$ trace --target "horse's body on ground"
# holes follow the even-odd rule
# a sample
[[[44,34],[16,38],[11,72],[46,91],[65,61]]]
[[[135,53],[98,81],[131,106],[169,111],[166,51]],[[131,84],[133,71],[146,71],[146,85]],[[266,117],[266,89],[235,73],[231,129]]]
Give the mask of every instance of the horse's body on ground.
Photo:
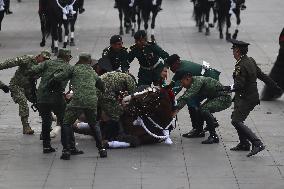
[[[148,90],[151,88],[149,88],[144,91],[140,92],[140,94],[134,93],[131,98],[130,102],[120,120],[123,128],[124,135],[113,137],[119,141],[126,142],[121,138],[128,138],[126,136],[130,136],[135,138],[139,141],[137,143],[142,145],[145,144],[153,144],[161,142],[165,140],[169,137],[169,131],[173,128],[172,107],[172,101],[169,96],[167,92],[163,89]],[[75,126],[74,131],[81,134],[87,134],[91,135],[91,130],[87,127],[81,129]],[[138,119],[143,120],[143,126],[139,125],[133,125]],[[102,133],[104,137],[109,133]],[[164,134],[166,130],[168,134]],[[108,140],[105,137],[104,140]],[[104,131],[103,127],[101,130]]]

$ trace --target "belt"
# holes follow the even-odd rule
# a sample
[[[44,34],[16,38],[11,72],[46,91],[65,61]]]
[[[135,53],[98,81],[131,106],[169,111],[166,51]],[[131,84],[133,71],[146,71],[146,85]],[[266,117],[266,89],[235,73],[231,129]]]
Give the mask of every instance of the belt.
[[[145,67],[140,65],[141,68],[146,70],[150,70],[148,71],[153,70],[160,64],[163,64],[164,62],[165,61],[161,58],[159,58],[157,62],[152,66],[148,67]]]

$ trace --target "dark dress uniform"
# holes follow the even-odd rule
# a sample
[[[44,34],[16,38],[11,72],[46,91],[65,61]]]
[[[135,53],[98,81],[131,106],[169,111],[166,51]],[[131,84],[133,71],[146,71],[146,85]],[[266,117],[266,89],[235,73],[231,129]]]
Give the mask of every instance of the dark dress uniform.
[[[234,109],[231,116],[232,124],[235,128],[239,136],[240,143],[235,147],[230,150],[237,151],[249,151],[251,142],[253,147],[251,152],[247,155],[248,157],[253,155],[265,149],[261,140],[243,123],[249,114],[254,108],[254,107],[260,103],[256,80],[259,79],[266,83],[269,86],[275,89],[279,88],[275,82],[269,77],[260,70],[253,58],[249,57],[245,54],[240,57],[235,66],[235,69],[233,73],[234,82],[233,91],[235,91],[234,104]],[[233,48],[246,48],[249,44],[241,41],[233,40]]]
[[[112,66],[112,70],[118,70],[120,67],[122,72],[127,72],[129,70],[128,55],[127,48],[123,47],[122,48],[122,49],[117,52],[113,50],[111,46],[108,47],[104,49],[102,54],[102,58],[106,58],[107,57],[110,61]]]
[[[145,46],[141,49],[136,46],[138,45],[134,45],[130,47],[130,51],[128,55],[129,64],[133,61],[135,57],[138,59],[140,66],[138,74],[138,86],[145,85],[151,85],[151,84],[159,81],[160,77],[159,69],[158,68],[162,63],[163,65],[163,60],[167,58],[170,55],[166,52],[154,42],[147,42]]]

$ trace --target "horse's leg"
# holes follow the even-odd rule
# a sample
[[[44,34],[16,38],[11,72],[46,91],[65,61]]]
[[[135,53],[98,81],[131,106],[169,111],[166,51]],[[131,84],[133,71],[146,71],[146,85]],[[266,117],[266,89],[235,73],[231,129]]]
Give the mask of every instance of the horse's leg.
[[[64,20],[63,22],[64,28],[64,32],[65,34],[64,39],[63,48],[66,48],[68,43],[69,33],[69,20]]]
[[[239,26],[241,22],[240,17],[240,5],[237,5],[236,9],[234,11],[237,21],[236,22],[237,26],[236,27],[233,35],[232,38],[235,39],[237,38]]]
[[[219,38],[222,39],[223,39],[223,25],[224,27],[223,21],[224,17],[223,19],[223,13],[222,15],[220,11],[218,14],[218,22],[219,34]]]
[[[230,31],[231,23],[231,19],[230,21],[231,15],[230,14],[226,14],[226,40],[229,41],[231,40],[231,35]]]
[[[131,28],[131,34],[133,37],[136,29],[136,21],[135,12],[134,8],[131,8],[131,23],[132,21]]]
[[[46,42],[45,37],[46,36],[45,33],[45,29],[46,31],[45,26],[46,23],[44,15],[42,12],[39,12],[40,23],[41,25],[42,41],[40,42],[40,46],[43,47],[44,47]]]
[[[131,28],[131,22],[130,11],[129,9],[124,7],[123,10],[124,15],[124,19],[125,33],[128,34]]]
[[[52,51],[56,56],[58,53],[58,23],[53,23],[52,30],[52,48],[53,46]]]
[[[158,8],[156,11],[155,9],[152,13],[152,17],[151,28],[151,41],[155,41],[155,35],[154,37],[155,31],[154,33],[155,24],[155,20],[158,13]]]
[[[123,15],[122,8],[120,7],[118,8],[119,12],[120,26],[120,35],[123,35],[124,34],[123,29],[123,25],[122,21]]]
[[[58,40],[60,43],[63,42],[62,31],[63,33],[62,27],[62,23],[58,24],[58,29],[57,27],[58,31]]]
[[[70,46],[75,46],[74,35],[75,28],[75,24],[77,19],[78,11],[77,12],[74,16],[73,14],[73,18],[70,22],[70,31],[71,29],[70,38]]]
[[[141,28],[141,10],[139,7],[138,10],[137,15],[138,19],[137,17],[138,30],[142,29]]]
[[[207,2],[204,8],[205,25],[206,29],[205,35],[209,35],[210,34],[209,23],[210,10],[210,6],[209,2]]]
[[[144,28],[147,34],[148,27],[148,23],[150,14],[150,10],[148,10],[142,9],[142,18],[144,22]]]

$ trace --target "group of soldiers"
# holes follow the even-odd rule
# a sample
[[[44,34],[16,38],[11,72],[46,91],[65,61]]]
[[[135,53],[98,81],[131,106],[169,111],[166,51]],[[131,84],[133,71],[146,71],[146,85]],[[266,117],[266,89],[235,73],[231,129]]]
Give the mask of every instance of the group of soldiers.
[[[99,151],[100,157],[107,157],[106,146],[103,142],[100,126],[103,115],[108,118],[104,120],[105,126],[109,128],[108,132],[117,134],[121,132],[121,127],[120,117],[123,113],[125,105],[122,100],[121,92],[134,93],[136,86],[155,85],[174,91],[176,96],[184,87],[186,91],[177,100],[177,104],[173,103],[173,118],[187,104],[193,128],[189,133],[184,133],[182,137],[193,138],[205,137],[205,131],[209,131],[209,137],[201,143],[206,144],[219,143],[219,138],[215,130],[219,125],[213,113],[222,111],[230,107],[232,102],[231,92],[235,92],[234,103],[234,109],[232,115],[232,124],[237,131],[240,141],[238,145],[230,150],[239,151],[251,151],[247,156],[251,156],[265,149],[261,141],[244,123],[245,119],[259,102],[259,97],[256,80],[260,79],[276,91],[282,94],[282,90],[271,78],[264,74],[256,64],[253,58],[247,56],[249,44],[241,41],[232,40],[233,55],[237,62],[233,74],[234,84],[230,86],[224,86],[218,81],[220,72],[206,63],[202,65],[191,61],[183,60],[176,54],[170,55],[154,42],[147,42],[147,33],[143,30],[139,30],[134,34],[135,44],[128,49],[124,47],[121,36],[115,35],[110,38],[110,46],[104,49],[99,62],[94,65],[90,53],[81,53],[78,61],[73,67],[69,63],[72,57],[70,50],[60,49],[56,60],[50,59],[50,52],[44,51],[36,56],[24,56],[7,60],[0,64],[0,70],[19,66],[9,86],[0,83],[1,89],[5,92],[11,91],[11,95],[15,103],[19,104],[19,113],[22,122],[24,134],[34,134],[28,123],[29,110],[27,101],[32,102],[34,108],[38,109],[42,122],[43,153],[50,153],[55,151],[50,142],[50,130],[52,122],[52,112],[57,116],[57,120],[61,128],[61,140],[63,147],[61,159],[69,160],[71,155],[82,154],[83,152],[75,147],[75,139],[72,124],[83,114],[89,126],[96,141],[96,145]],[[140,65],[137,85],[134,77],[129,72],[130,64],[136,57]],[[72,94],[70,102],[66,105],[66,98],[62,95],[69,81]],[[172,80],[167,86],[166,82],[168,69],[174,73]],[[36,90],[36,80],[41,76],[41,82]],[[204,120],[207,126],[203,128]],[[98,115],[98,106],[100,110]]]

